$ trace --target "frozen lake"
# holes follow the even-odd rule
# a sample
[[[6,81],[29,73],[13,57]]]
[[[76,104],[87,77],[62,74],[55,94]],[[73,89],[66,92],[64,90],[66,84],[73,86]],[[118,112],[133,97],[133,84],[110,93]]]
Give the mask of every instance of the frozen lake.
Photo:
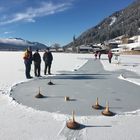
[[[53,75],[47,77],[35,78],[26,82],[21,83],[13,87],[11,91],[11,96],[18,102],[24,105],[40,110],[44,110],[50,112],[55,112],[65,114],[71,114],[72,110],[75,110],[77,115],[83,116],[90,115],[100,115],[101,111],[93,109],[92,106],[96,102],[96,98],[99,97],[99,104],[105,107],[107,101],[109,102],[110,110],[116,113],[121,113],[136,110],[140,108],[140,104],[139,100],[140,96],[139,92],[140,90],[140,86],[134,84],[117,78],[122,74],[128,78],[138,77],[138,75],[132,72],[125,70],[121,70],[114,72],[105,71],[102,65],[99,60],[94,61],[93,59],[89,59],[88,62],[79,69],[77,69],[74,71],[63,71],[59,74]],[[39,90],[40,86],[40,91],[46,98],[38,99],[34,96],[37,95]],[[70,97],[70,101],[65,101],[64,98],[66,96]],[[55,84],[50,86],[48,83],[51,80]]]

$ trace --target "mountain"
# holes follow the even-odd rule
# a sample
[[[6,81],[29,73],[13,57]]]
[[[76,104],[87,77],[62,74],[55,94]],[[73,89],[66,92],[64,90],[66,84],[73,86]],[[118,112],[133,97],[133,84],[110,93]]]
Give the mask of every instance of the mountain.
[[[17,51],[24,50],[28,47],[31,46],[32,48],[32,50],[39,49],[45,49],[47,46],[41,43],[37,42],[33,42],[26,40],[25,40],[21,38],[9,38],[7,39],[0,39],[0,50],[16,50]]]
[[[91,28],[84,32],[72,42],[65,46],[63,47],[72,47],[73,43],[77,46],[84,44],[88,44],[93,43],[91,44],[99,43],[103,43],[103,42],[114,38],[123,35],[129,37],[140,34],[140,0],[137,0],[124,9],[121,10],[114,13],[108,17],[104,19],[99,24],[94,27]]]

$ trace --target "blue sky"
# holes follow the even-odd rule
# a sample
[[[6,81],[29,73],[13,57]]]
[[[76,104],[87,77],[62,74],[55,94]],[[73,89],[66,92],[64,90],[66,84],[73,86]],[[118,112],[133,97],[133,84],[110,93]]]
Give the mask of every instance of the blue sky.
[[[77,37],[83,32],[92,27],[96,25],[100,22],[106,17],[110,15],[114,12],[122,9],[130,4],[135,0],[0,0],[0,38],[13,38],[17,37],[32,41],[43,43],[47,45],[51,45],[55,43],[59,43],[61,45],[65,45],[70,42],[71,42],[74,35]]]

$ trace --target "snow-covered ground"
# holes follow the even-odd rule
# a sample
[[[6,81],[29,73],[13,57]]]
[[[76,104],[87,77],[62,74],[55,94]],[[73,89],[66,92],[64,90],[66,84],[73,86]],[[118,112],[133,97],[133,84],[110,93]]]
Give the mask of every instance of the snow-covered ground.
[[[72,116],[42,111],[39,111],[17,103],[9,96],[9,92],[12,86],[23,81],[27,81],[24,74],[24,65],[22,57],[24,52],[0,52],[0,113],[0,138],[3,140],[65,140],[94,140],[92,139],[101,140],[139,140],[140,138],[139,128],[140,122],[140,110],[135,110],[132,112],[126,112],[123,114],[112,117],[98,116],[90,116],[76,117],[76,120],[84,125],[83,129],[74,131],[70,130],[64,126],[66,122]],[[53,53],[54,59],[52,66],[52,73],[55,74],[60,72],[58,71],[68,70],[72,70],[76,69],[80,67],[90,58],[94,59],[94,55],[90,54],[77,54]],[[108,64],[107,55],[101,55],[102,60],[101,61],[105,69],[111,71],[122,69],[125,69],[133,71],[140,75],[140,56],[137,55],[133,56],[124,55],[119,57],[119,63],[113,58],[112,64]],[[140,79],[135,79],[125,78],[121,75],[119,78],[133,82],[140,86]],[[44,63],[42,61],[42,69],[41,73],[43,74]],[[31,72],[33,76],[33,64]]]

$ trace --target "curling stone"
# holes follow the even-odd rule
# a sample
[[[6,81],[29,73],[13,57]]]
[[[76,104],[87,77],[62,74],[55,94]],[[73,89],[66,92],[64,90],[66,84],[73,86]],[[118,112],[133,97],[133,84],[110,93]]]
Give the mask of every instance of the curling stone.
[[[64,97],[65,101],[70,101],[70,98],[67,96]]]
[[[107,101],[106,106],[106,107],[104,111],[102,111],[102,115],[109,116],[114,116],[116,114],[114,113],[109,110],[109,105]]]
[[[40,88],[39,86],[39,90],[38,94],[34,97],[39,98],[44,98],[44,94],[43,96],[40,92]]]
[[[51,81],[51,79],[48,83],[48,85],[54,85],[53,81],[52,83]]]
[[[98,97],[97,97],[95,105],[92,105],[92,108],[99,110],[99,109],[103,109],[104,108],[100,105],[99,105],[98,101]]]
[[[74,111],[72,111],[72,120],[67,121],[66,126],[70,129],[79,129],[80,128],[80,124],[75,121],[74,115]]]

